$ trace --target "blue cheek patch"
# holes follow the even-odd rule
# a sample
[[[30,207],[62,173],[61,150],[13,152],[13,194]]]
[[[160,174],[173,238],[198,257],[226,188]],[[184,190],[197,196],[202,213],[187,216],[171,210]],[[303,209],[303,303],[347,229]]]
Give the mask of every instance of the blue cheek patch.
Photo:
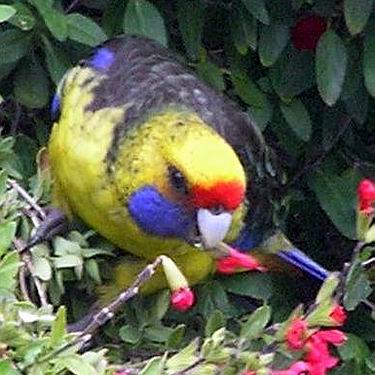
[[[192,215],[190,215],[179,205],[170,201],[163,197],[155,187],[151,186],[144,186],[132,194],[130,198],[128,207],[130,214],[139,227],[143,229],[147,233],[157,236],[164,237],[170,237],[186,239],[188,236],[194,222]]]
[[[89,62],[89,65],[97,69],[102,70],[106,70],[111,66],[115,59],[115,54],[110,49],[103,47],[104,48],[99,48]]]
[[[53,120],[57,119],[58,115],[59,117],[60,109],[60,99],[58,94],[56,93],[55,93],[52,100],[50,109],[51,115]]]

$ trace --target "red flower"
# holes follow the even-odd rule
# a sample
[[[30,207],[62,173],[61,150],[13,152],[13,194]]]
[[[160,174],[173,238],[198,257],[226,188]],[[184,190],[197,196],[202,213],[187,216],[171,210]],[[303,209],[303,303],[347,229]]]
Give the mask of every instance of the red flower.
[[[329,351],[328,345],[333,344],[337,346],[342,344],[346,341],[346,337],[344,333],[338,330],[327,330],[323,331],[318,331],[308,339],[306,346],[307,352],[305,359],[309,366],[309,375],[326,375],[327,371],[328,370],[336,366],[339,360],[339,359],[331,355]]]
[[[344,308],[340,305],[336,304],[329,315],[332,319],[336,325],[343,325],[345,322],[347,317]]]
[[[299,361],[295,363],[292,366],[287,369],[283,370],[276,370],[271,372],[271,375],[300,375],[304,374],[309,373],[310,368],[309,364],[303,361]]]
[[[364,179],[359,183],[357,191],[359,203],[359,207],[360,211],[366,214],[370,214],[374,212],[375,196],[375,183],[372,181],[368,179]]]
[[[232,274],[241,269],[254,270],[263,272],[266,270],[265,267],[261,266],[257,259],[252,256],[248,254],[243,253],[231,248],[229,252],[229,256],[224,257],[219,259],[216,264],[217,270],[219,273],[228,274]]]
[[[188,287],[183,287],[173,291],[173,292],[171,296],[171,304],[174,309],[182,312],[186,311],[191,308],[195,301],[195,296],[192,290]]]
[[[327,25],[326,19],[322,17],[315,15],[310,16],[301,18],[297,22],[291,31],[291,37],[294,47],[300,50],[315,50],[315,49],[322,34],[326,31]]]
[[[256,375],[256,372],[252,371],[246,371],[241,374],[242,375]]]
[[[288,347],[293,350],[297,350],[302,349],[305,343],[307,331],[307,324],[303,319],[299,318],[297,318],[291,323],[290,327],[288,327],[286,334],[286,339]]]

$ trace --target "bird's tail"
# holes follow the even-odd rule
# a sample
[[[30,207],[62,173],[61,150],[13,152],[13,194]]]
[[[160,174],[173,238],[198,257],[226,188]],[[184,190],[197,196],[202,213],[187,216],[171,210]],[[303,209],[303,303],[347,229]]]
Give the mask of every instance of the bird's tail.
[[[256,254],[264,254],[269,256],[270,254],[277,255],[278,258],[288,263],[309,274],[319,280],[323,280],[331,273],[294,246],[281,231],[275,233],[264,241],[254,248]],[[277,267],[278,269],[282,269],[282,267]]]
[[[323,267],[306,255],[303,252],[296,248],[291,248],[293,249],[283,250],[278,252],[277,254],[280,258],[289,263],[297,267],[303,271],[320,280],[324,280],[329,275],[329,271],[328,271]]]

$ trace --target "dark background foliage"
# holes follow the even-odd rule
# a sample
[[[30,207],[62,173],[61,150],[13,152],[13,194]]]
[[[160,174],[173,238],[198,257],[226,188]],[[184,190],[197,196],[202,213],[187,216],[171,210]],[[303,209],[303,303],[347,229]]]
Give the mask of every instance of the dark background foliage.
[[[46,144],[52,122],[49,104],[58,83],[67,69],[89,54],[92,48],[110,38],[123,33],[135,33],[153,38],[177,52],[203,80],[240,103],[261,129],[270,145],[275,149],[288,176],[285,230],[296,244],[329,269],[340,270],[346,260],[350,259],[356,236],[356,185],[361,178],[375,176],[375,7],[372,0],[205,0],[127,0],[2,0],[0,6],[0,123],[1,127],[0,166],[10,176],[15,177],[43,203],[48,203],[48,191],[40,182],[43,166],[38,150]],[[93,283],[100,283],[105,271],[100,257],[108,253],[109,245],[73,231],[68,239],[58,239],[54,244],[54,259],[49,258],[46,250],[40,249],[37,258],[42,279],[49,280],[52,301],[57,304],[62,300],[71,304],[74,316],[87,307],[72,303],[70,299],[93,288]],[[236,316],[249,306],[247,299],[232,301],[234,294],[273,302],[276,316],[283,317],[300,298],[308,300],[317,287],[316,283],[304,278],[294,287],[285,289],[280,284],[292,284],[284,277],[275,275],[273,284],[268,275],[242,275],[231,278],[218,279],[199,287],[204,297],[191,315],[199,332],[201,317],[197,312],[207,317],[218,308],[229,316]],[[143,325],[146,320],[154,330],[144,331],[144,339],[149,343],[165,343],[169,337],[182,336],[181,328],[158,327],[159,331],[150,323],[151,316],[136,316],[128,311],[128,322],[120,330],[120,335],[130,346],[141,341],[132,327],[134,320]],[[359,343],[355,350],[367,353],[375,336],[375,326],[367,313],[353,312],[352,329]],[[70,296],[63,295],[69,282],[79,279],[81,283]],[[186,320],[186,316],[170,316],[173,322]],[[23,220],[24,234],[28,233],[30,225]],[[164,317],[165,310],[153,316]],[[285,292],[290,298],[285,307]],[[187,335],[194,336],[194,326]],[[2,216],[10,221],[8,212]],[[356,357],[348,352],[348,359]],[[35,178],[37,165],[39,179]],[[67,269],[76,271],[69,274]]]

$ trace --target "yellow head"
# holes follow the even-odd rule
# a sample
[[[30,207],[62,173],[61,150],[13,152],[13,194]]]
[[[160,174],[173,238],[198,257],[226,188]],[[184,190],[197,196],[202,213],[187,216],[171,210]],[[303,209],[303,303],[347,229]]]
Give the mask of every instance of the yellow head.
[[[157,237],[176,238],[190,243],[201,242],[204,247],[213,247],[230,233],[232,237],[237,234],[241,227],[244,208],[246,181],[244,170],[236,154],[228,143],[194,113],[173,108],[160,113],[152,114],[126,136],[119,149],[113,171],[117,189],[124,198],[130,215],[136,224],[146,233]]]

